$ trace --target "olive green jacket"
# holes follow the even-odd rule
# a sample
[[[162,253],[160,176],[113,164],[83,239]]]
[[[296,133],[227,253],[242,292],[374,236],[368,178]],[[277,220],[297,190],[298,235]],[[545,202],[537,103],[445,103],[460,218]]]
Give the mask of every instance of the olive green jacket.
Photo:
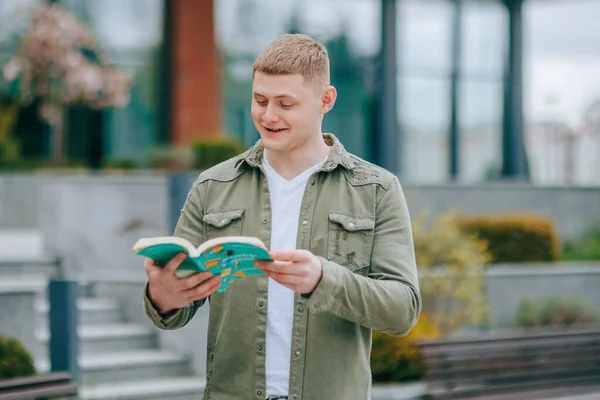
[[[347,152],[336,137],[327,133],[323,138],[332,149],[324,165],[309,178],[302,202],[298,227],[297,248],[308,249],[322,260],[322,279],[310,295],[296,294],[293,321],[289,400],[370,400],[371,381],[370,358],[372,329],[396,335],[406,335],[414,325],[421,310],[421,303],[410,220],[404,195],[398,180],[394,175]],[[203,398],[216,400],[265,399],[265,339],[267,320],[268,278],[263,275],[242,279],[223,293],[216,293],[209,297],[210,309],[207,346],[207,386]],[[211,238],[227,235],[246,235],[259,237],[269,248],[271,231],[271,211],[269,189],[261,161],[263,148],[260,141],[246,152],[201,173],[189,193],[174,233],[197,245]],[[149,300],[144,289],[145,312],[160,329],[176,329],[186,325],[205,301],[199,300],[166,316],[161,316]]]

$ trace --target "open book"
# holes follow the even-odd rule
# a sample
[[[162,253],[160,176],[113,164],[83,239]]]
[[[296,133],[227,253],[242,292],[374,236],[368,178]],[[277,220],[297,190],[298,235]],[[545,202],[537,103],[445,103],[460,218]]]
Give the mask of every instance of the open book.
[[[181,277],[186,277],[192,274],[209,270],[213,276],[221,275],[221,285],[216,292],[223,292],[236,281],[252,275],[264,275],[264,272],[254,266],[254,260],[271,260],[268,250],[262,241],[256,237],[236,236],[227,236],[215,238],[205,242],[196,248],[185,238],[170,236],[140,238],[132,248],[137,254],[151,259],[163,267],[176,255],[182,251],[189,255],[176,270],[176,276]]]

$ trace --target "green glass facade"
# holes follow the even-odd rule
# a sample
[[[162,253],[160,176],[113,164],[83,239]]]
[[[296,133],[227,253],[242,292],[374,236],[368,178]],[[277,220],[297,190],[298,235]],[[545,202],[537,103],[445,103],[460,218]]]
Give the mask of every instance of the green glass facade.
[[[562,160],[558,155],[548,156],[546,151],[565,152],[549,145],[557,128],[599,138],[600,128],[593,124],[594,105],[600,103],[600,53],[600,27],[592,17],[600,14],[600,0],[525,0],[520,6],[520,0],[397,0],[392,26],[382,4],[392,0],[215,0],[216,45],[222,56],[222,127],[227,134],[240,137],[249,145],[258,139],[250,117],[251,66],[255,57],[266,44],[285,32],[304,32],[324,42],[330,51],[333,82],[340,94],[334,110],[326,116],[324,129],[339,136],[351,152],[379,164],[382,148],[395,156],[397,171],[405,182],[432,184],[454,180],[465,183],[481,182],[505,174],[512,178],[528,170],[541,182],[562,182]],[[100,129],[104,154],[112,158],[144,158],[150,148],[162,143],[160,102],[160,54],[163,44],[164,0],[59,0],[88,23],[115,64],[136,72],[131,102],[126,108],[108,111],[100,117],[73,117],[72,129],[87,133],[71,135],[73,155],[84,155],[93,131]],[[383,76],[381,48],[394,44],[395,73]],[[378,107],[383,87],[389,95],[390,81],[395,90],[394,116]],[[580,169],[584,175],[599,139],[581,144]],[[34,1],[3,0],[0,4],[0,18],[5,21],[17,4],[25,5]],[[385,116],[387,124],[382,144],[379,123]],[[6,98],[10,90],[2,82],[0,94]],[[391,27],[396,30],[393,38],[383,33]],[[519,150],[524,142],[527,160]],[[7,59],[0,49],[0,65]],[[513,132],[523,131],[521,139]]]

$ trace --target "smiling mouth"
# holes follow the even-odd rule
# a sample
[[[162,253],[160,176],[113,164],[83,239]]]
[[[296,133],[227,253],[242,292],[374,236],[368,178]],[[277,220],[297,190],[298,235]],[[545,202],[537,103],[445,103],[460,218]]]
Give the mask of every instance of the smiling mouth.
[[[266,131],[273,133],[280,133],[285,131],[289,129],[287,128],[280,128],[276,129],[268,128],[263,126]]]

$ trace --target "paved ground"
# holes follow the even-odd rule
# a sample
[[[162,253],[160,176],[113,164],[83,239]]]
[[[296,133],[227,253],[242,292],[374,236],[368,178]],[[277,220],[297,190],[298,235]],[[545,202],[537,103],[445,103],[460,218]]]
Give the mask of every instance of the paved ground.
[[[600,400],[600,385],[589,386],[577,388],[559,390],[555,389],[551,390],[536,391],[525,394],[511,395],[502,395],[490,397],[483,397],[487,400]],[[414,383],[387,385],[373,385],[372,396],[372,400],[422,400],[426,392],[426,384],[419,382]]]

